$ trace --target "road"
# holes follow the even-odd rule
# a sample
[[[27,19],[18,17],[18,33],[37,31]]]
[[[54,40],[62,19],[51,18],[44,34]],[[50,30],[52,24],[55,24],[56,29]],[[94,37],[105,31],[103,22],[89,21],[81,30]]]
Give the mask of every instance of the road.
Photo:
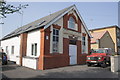
[[[19,66],[15,64],[10,64],[2,66],[2,67],[3,78],[7,77],[5,78],[118,78],[118,73],[113,73],[110,71],[110,67],[104,68],[98,67],[100,66],[87,67],[87,65],[80,65],[70,66],[58,68],[51,69],[45,70],[35,70],[31,69],[21,66]]]

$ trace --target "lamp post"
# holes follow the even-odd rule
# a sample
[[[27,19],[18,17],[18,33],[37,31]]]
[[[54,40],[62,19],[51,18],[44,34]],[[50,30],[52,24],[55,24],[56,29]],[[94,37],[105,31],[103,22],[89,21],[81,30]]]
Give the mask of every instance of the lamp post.
[[[2,30],[4,22],[3,21],[3,17],[0,18],[1,19],[0,24],[0,38],[2,38]]]
[[[0,39],[2,39],[2,35],[3,27],[4,22],[3,21],[3,17],[0,18],[1,19],[0,24]],[[0,42],[0,47],[1,45],[1,40]]]

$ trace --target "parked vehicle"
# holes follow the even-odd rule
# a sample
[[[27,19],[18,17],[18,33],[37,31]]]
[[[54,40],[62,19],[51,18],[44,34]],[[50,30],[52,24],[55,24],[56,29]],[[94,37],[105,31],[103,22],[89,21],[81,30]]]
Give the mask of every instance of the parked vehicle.
[[[0,52],[0,61],[2,64],[3,65],[7,65],[8,61],[7,58],[7,54],[3,52]]]
[[[2,52],[2,47],[0,45],[0,52]]]
[[[94,64],[99,65],[102,67],[106,67],[108,63],[109,66],[110,64],[110,57],[112,54],[112,49],[110,48],[99,48],[101,49],[96,49],[92,50],[91,55],[88,55],[87,58],[86,62],[87,66],[96,65]]]

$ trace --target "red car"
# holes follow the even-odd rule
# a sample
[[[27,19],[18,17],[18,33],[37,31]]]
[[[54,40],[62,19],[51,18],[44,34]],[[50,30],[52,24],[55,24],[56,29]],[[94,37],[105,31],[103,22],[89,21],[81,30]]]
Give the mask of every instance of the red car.
[[[96,65],[94,64],[99,65],[102,67],[106,67],[107,64],[110,65],[110,55],[112,54],[112,50],[109,48],[99,48],[101,49],[96,49],[92,51],[92,54],[87,56],[87,58],[86,62],[87,66]]]

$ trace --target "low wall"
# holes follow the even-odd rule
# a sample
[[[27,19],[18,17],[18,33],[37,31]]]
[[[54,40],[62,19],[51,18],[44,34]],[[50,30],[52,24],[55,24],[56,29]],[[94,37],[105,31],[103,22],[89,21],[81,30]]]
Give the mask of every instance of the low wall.
[[[120,54],[119,56],[117,55],[115,56],[111,56],[111,71],[114,72],[120,71]]]
[[[8,55],[8,60],[16,62],[16,55]]]
[[[120,54],[118,57],[118,70],[120,73]]]
[[[51,56],[53,55],[45,56],[44,57],[44,69],[48,69],[60,67],[68,66],[69,64],[69,56],[61,55],[63,54],[57,54],[59,55],[55,55]]]
[[[16,56],[16,64],[19,65],[20,65],[20,57],[18,56]]]
[[[38,58],[28,57],[23,57],[23,61],[22,65],[29,68],[36,69],[37,69],[37,68],[38,64],[37,66],[38,60]]]

